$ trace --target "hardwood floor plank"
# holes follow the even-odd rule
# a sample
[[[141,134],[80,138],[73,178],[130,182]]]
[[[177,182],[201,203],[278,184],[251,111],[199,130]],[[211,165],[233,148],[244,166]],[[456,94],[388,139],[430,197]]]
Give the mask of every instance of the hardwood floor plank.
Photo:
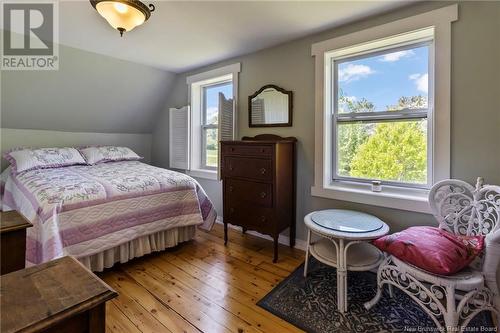
[[[287,276],[301,264],[294,264],[290,266],[294,269],[287,269],[281,268],[270,262],[264,261],[252,263],[247,262],[229,255],[223,254],[215,250],[215,251],[210,250],[207,246],[198,244],[196,249],[195,255],[203,255],[203,260],[207,261],[211,260],[210,264],[215,264],[225,262],[232,264],[230,266],[224,265],[228,270],[233,266],[245,267],[244,268],[251,276],[256,275],[261,277],[265,280],[271,282],[271,287],[274,287],[276,283],[281,281],[283,277]],[[233,269],[228,271],[232,273]],[[268,289],[267,285],[264,289]]]
[[[175,248],[134,260],[101,274],[102,278],[120,293],[120,297],[109,303],[107,333],[123,332],[144,333],[154,332],[217,333],[237,333],[248,332],[261,333],[302,332],[301,330],[256,305],[256,303],[303,262],[303,252],[285,247],[280,251],[280,261],[276,264],[272,264],[272,242],[249,235],[239,235],[233,229],[228,246],[224,246],[222,229],[217,225],[211,233],[198,232],[194,239]]]
[[[245,272],[251,276],[267,281],[271,284],[271,287],[274,287],[277,283],[281,281],[281,277],[277,275],[270,271],[259,268],[259,265],[263,264],[262,262],[258,265],[254,265],[248,264],[240,260],[230,256],[226,256],[219,253],[213,253],[211,256],[215,259],[215,263],[227,266],[227,265],[235,271],[241,271]]]
[[[183,317],[200,330],[206,333],[215,333],[220,332],[229,333],[231,331],[210,317],[200,310],[196,303],[188,299],[185,300],[170,289],[170,285],[156,279],[141,271],[135,271],[131,268],[125,270],[136,282],[145,288],[150,292],[162,303],[171,308],[178,313],[182,313]]]
[[[249,234],[243,234],[242,231],[233,229],[234,228],[228,228],[228,242],[240,244],[246,248],[255,251],[261,251],[264,247],[273,245],[272,243],[265,240]],[[223,240],[224,238],[224,234],[223,225],[215,224],[213,228],[209,233]]]
[[[259,299],[265,295],[268,290],[261,288],[253,283],[251,277],[247,276],[243,276],[242,278],[233,275],[227,267],[216,267],[211,264],[209,260],[205,261],[194,256],[189,253],[181,253],[177,255],[182,259],[188,261],[197,267],[218,278],[225,281],[229,281],[233,286]]]
[[[223,254],[231,256],[241,260],[250,264],[258,265],[261,262],[267,262],[272,263],[272,257],[268,256],[252,250],[239,247],[233,243],[229,243],[229,246],[225,246],[221,243],[215,242],[203,237],[201,232],[197,234],[196,239],[197,243],[201,245],[206,245],[209,249],[217,251]],[[292,271],[299,265],[303,262],[296,259],[294,261],[288,260],[283,260],[283,258],[274,264],[279,267],[285,269]]]
[[[267,292],[269,290],[273,288],[275,284],[258,278],[257,276],[251,275],[243,271],[236,269],[232,266],[222,262],[212,253],[210,253],[202,247],[200,247],[193,251],[192,248],[186,248],[186,252],[200,259],[210,266],[222,271],[223,271],[225,276],[229,275],[229,279],[232,279],[234,283],[243,287],[246,286],[253,289],[256,296],[263,297]]]
[[[115,304],[111,302],[106,302],[106,333],[142,333],[127,317],[127,316],[122,313]]]
[[[185,284],[166,273],[160,270],[155,266],[149,263],[135,263],[123,269],[137,281],[141,280],[140,283],[151,283],[152,279],[157,281],[156,290],[161,292],[164,296],[168,296],[167,301],[172,308],[174,307],[173,303],[178,307],[182,302],[182,307],[188,307],[187,311],[193,311],[193,309],[208,316],[222,326],[235,333],[242,332],[259,332],[247,322],[246,322],[235,316],[199,293],[191,290]]]
[[[208,233],[202,232],[198,232],[195,239],[201,244],[208,244],[213,249],[223,254],[227,254],[231,256],[251,264],[257,265],[262,262],[272,262],[272,258],[259,252],[244,248],[243,246],[233,243],[229,243],[228,246],[224,246],[224,240]],[[281,257],[275,265],[281,268],[292,271],[304,261],[302,260],[288,257],[286,261]],[[208,243],[207,241],[213,241]]]
[[[264,281],[268,282],[263,284],[264,291],[270,287],[274,287],[281,279],[276,275],[271,272],[265,271],[261,269],[255,264],[248,263],[228,255],[225,255],[214,251],[204,254],[205,250],[202,248],[193,254],[201,254],[203,260],[217,267],[222,267],[227,272],[231,274],[250,276],[252,281]]]
[[[263,261],[258,264],[253,266],[254,273],[262,277],[268,281],[275,283],[281,281],[280,275],[274,273],[276,269],[280,274],[284,271],[291,272],[290,270],[278,267],[277,265],[270,263],[266,261]],[[243,261],[239,259],[235,258],[231,256],[227,256],[217,251],[213,251],[214,255],[217,256],[220,260],[224,260],[228,262],[239,262],[243,263]],[[304,258],[299,260],[294,258],[287,258],[286,261],[293,263],[293,270],[304,262]],[[227,246],[229,249],[234,248],[241,252],[245,251],[245,248],[243,246],[232,244],[234,243],[229,242]],[[213,238],[213,236],[208,237],[205,232],[201,232],[198,234],[202,237],[217,243],[217,237]],[[262,264],[268,264],[263,266],[269,268],[266,270],[261,267]],[[269,255],[271,256],[274,254],[270,253]]]
[[[269,316],[268,312],[259,307],[255,304],[258,300],[250,295],[231,287],[231,285],[223,281],[214,284],[214,279],[204,279],[210,275],[201,273],[187,262],[178,260],[174,262],[165,256],[159,256],[151,261],[156,266],[184,283],[193,290],[198,291],[228,311],[257,327],[264,332],[271,332],[275,331],[286,332],[300,332],[295,327],[284,321],[274,316]]]
[[[269,255],[272,255],[273,249],[271,241],[253,235],[247,234],[249,233],[244,234],[239,230],[232,228],[228,228],[229,242],[236,243],[245,247],[246,248]],[[294,258],[303,261],[306,253],[302,250],[294,248],[290,248],[288,245],[279,244],[279,257],[283,257],[282,256]],[[223,226],[219,224],[215,224],[213,228],[209,234],[219,237],[222,241],[224,235]]]
[[[275,266],[275,265],[265,262],[261,263],[257,266],[257,267],[269,272],[273,273],[275,275],[280,277],[281,278],[280,281],[284,278],[288,277],[291,273],[291,272]]]
[[[170,329],[164,326],[150,313],[126,293],[119,293],[119,296],[111,301],[115,305],[119,308],[122,313],[137,327],[144,333],[167,332],[172,332]],[[112,287],[118,286],[116,282],[115,281],[110,281]]]
[[[207,272],[195,265],[192,261],[186,260],[176,255],[169,255],[167,256],[163,255],[158,257],[160,259],[184,271],[194,277],[200,280],[218,290],[222,293],[233,293],[237,292],[243,293],[252,299],[257,300],[259,299],[257,297],[253,297],[251,292],[248,292],[245,288],[241,289],[230,280],[227,278],[231,275],[223,273],[214,273],[213,270]]]
[[[193,326],[180,315],[174,311],[169,307],[164,305],[145,289],[129,276],[125,273],[117,270],[112,274],[108,274],[103,277],[104,281],[111,285],[121,295],[125,295],[139,304],[163,325],[173,332],[196,333],[201,331]]]

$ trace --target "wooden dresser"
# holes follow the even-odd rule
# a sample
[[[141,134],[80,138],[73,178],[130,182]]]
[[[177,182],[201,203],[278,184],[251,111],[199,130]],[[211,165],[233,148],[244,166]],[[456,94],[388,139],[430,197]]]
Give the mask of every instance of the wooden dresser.
[[[252,230],[269,235],[274,239],[274,255],[273,262],[277,262],[278,252],[278,238],[281,231],[290,228],[290,247],[295,245],[295,145],[297,140],[293,137],[284,138],[274,135],[266,134],[253,137],[245,137],[240,141],[221,141],[221,171],[223,183],[223,218],[225,234],[225,241],[227,245],[227,224],[242,226],[243,231]]]
[[[5,274],[25,268],[26,238],[26,229],[33,226],[22,215],[15,211],[10,211],[8,212],[0,212],[0,229],[1,239],[0,243],[1,247],[1,275]]]

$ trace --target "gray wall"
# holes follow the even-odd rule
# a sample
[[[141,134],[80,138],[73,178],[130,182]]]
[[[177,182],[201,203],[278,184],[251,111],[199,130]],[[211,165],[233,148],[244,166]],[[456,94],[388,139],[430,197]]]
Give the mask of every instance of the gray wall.
[[[158,113],[165,105],[168,92],[175,77],[175,74],[147,66],[60,45],[59,70],[55,71],[1,71],[1,122],[3,128],[34,129],[83,132],[150,133]]]
[[[153,135],[153,163],[168,168],[168,107],[176,107],[188,104],[186,76],[235,62],[241,62],[242,68],[239,78],[239,102],[238,111],[240,136],[270,133],[298,138],[297,216],[298,238],[305,239],[305,231],[302,220],[304,215],[313,210],[336,207],[362,210],[374,214],[389,223],[393,231],[414,225],[427,225],[436,223],[430,215],[313,197],[309,194],[313,181],[314,145],[314,62],[311,56],[311,44],[320,41],[371,27],[449,4],[443,2],[423,3],[307,37],[248,55],[232,59],[177,76],[165,109],[157,120]],[[459,21],[453,23],[452,34],[452,143],[451,176],[473,182],[477,176],[484,176],[487,182],[500,184],[500,155],[498,134],[500,129],[500,67],[498,63],[500,56],[500,44],[497,37],[500,32],[500,2],[464,2],[459,4]],[[250,129],[248,125],[247,97],[263,85],[271,83],[276,84],[294,92],[294,125],[288,128]],[[218,181],[200,180],[214,202],[219,213],[221,213],[221,186]]]

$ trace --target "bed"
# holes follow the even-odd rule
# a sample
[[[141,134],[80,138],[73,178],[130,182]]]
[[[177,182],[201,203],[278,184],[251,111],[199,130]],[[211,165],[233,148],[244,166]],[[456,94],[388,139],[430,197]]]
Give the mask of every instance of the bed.
[[[2,174],[2,211],[17,210],[33,223],[33,227],[28,229],[26,257],[27,265],[39,264],[66,255],[73,255],[93,271],[100,271],[111,266],[117,262],[123,263],[133,258],[170,247],[193,238],[197,227],[209,230],[217,217],[212,204],[199,184],[192,178],[182,173],[151,166],[138,161],[120,161],[88,165],[78,165],[26,171],[15,175],[7,169]]]

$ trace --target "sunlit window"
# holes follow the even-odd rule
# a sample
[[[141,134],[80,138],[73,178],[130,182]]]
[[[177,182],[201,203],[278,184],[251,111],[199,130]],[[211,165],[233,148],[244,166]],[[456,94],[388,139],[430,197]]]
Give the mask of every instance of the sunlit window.
[[[221,95],[227,99],[232,99],[233,90],[232,81],[226,81],[201,87],[203,96],[202,101],[202,124],[201,128],[202,132],[201,138],[202,140],[201,159],[203,168],[210,169],[216,169],[218,161],[218,126],[219,122],[218,118],[219,114],[219,103]]]
[[[433,109],[429,93],[431,85],[430,56],[432,49],[432,39],[403,45],[387,46],[382,49],[374,49],[367,52],[332,59],[332,104],[334,136],[332,172],[334,180],[374,181],[379,180],[387,184],[423,187],[429,183],[430,158],[428,134],[429,118]]]

